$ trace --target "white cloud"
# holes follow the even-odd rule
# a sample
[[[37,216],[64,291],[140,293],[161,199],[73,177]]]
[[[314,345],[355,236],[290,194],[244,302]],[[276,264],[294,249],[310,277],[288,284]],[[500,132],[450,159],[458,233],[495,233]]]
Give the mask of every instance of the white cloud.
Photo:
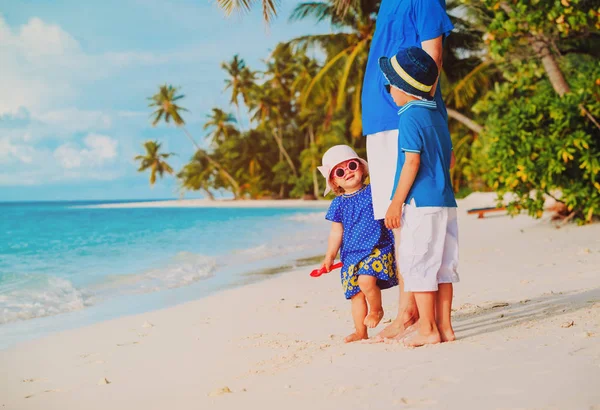
[[[17,162],[28,164],[32,162],[35,151],[32,147],[25,144],[15,143],[7,137],[0,137],[0,164],[8,164],[12,163]]]
[[[115,159],[117,155],[117,150],[118,142],[108,136],[95,134],[90,134],[83,140],[84,146],[83,148],[72,143],[61,145],[54,151],[53,155],[60,166],[66,169],[81,168],[89,168],[102,166],[104,163],[109,162]]]
[[[109,129],[112,124],[111,117],[107,114],[100,111],[89,111],[72,108],[62,110],[50,111],[35,116],[34,118],[44,123],[45,126],[59,128],[63,131],[69,133],[91,130]]]

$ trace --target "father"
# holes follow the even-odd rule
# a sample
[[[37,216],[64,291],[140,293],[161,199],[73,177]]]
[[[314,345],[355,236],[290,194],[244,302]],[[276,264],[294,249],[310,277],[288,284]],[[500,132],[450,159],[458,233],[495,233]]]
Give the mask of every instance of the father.
[[[398,109],[385,87],[387,82],[379,70],[378,59],[382,56],[395,55],[400,48],[416,46],[426,51],[436,62],[441,73],[442,59],[442,47],[444,38],[449,35],[453,27],[445,9],[445,0],[382,0],[377,18],[376,27],[372,41],[363,84],[362,101],[362,118],[363,132],[367,137],[367,155],[369,164],[374,214],[375,219],[384,219],[390,203],[396,169],[398,152]],[[398,316],[390,325],[377,335],[377,339],[390,338],[402,336],[406,328],[419,317],[413,294],[404,292],[403,281],[399,273],[400,302]],[[440,87],[435,84],[432,90],[438,109],[447,120],[447,112],[442,99]]]

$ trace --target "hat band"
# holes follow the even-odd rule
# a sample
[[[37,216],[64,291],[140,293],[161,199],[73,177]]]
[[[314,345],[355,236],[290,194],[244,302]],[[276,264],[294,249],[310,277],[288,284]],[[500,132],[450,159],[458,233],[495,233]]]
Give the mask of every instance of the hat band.
[[[415,88],[419,90],[424,92],[428,92],[432,90],[432,85],[428,86],[418,81],[409,75],[400,65],[397,61],[395,54],[390,60],[391,64],[395,71],[402,79]]]

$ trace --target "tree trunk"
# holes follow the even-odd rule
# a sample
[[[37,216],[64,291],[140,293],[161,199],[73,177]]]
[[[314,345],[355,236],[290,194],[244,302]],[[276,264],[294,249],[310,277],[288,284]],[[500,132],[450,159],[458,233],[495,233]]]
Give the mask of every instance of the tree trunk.
[[[184,126],[181,126],[182,129],[186,135],[190,140],[197,150],[201,148],[199,146],[194,139]]]
[[[221,166],[218,162],[214,160],[207,154],[206,157],[208,161],[220,171],[227,180],[231,183],[233,189],[234,199],[238,199],[240,195],[240,189],[239,185],[235,179],[229,174],[225,168]],[[198,151],[200,148],[191,135],[185,127],[181,126],[181,127],[186,135],[191,141]]]
[[[311,160],[312,162],[311,166],[312,170],[313,188],[313,193],[315,197],[315,198],[319,198],[318,176],[317,173],[317,166],[315,158],[314,159],[314,155]],[[310,145],[311,149],[316,148],[315,143],[315,139],[312,125],[309,125],[309,129]]]
[[[208,195],[209,199],[209,200],[214,201],[215,199],[215,198],[211,191],[207,188],[203,188],[204,192]]]
[[[564,94],[572,92],[561,70],[555,57],[552,53],[548,44],[545,40],[538,37],[536,37],[531,41],[531,45],[534,51],[541,60],[545,71],[555,91],[561,98]],[[596,119],[583,104],[579,104],[578,106],[582,111],[595,126],[600,129],[600,125]]]
[[[539,38],[535,38],[531,43],[533,50],[541,60],[542,64],[555,91],[561,97],[565,94],[570,92],[570,88],[558,64],[547,43]]]
[[[473,120],[457,111],[451,108],[447,108],[447,112],[449,117],[461,123],[477,134],[481,134],[483,131],[483,127]]]
[[[295,178],[296,177],[297,179],[298,174],[295,166],[291,158],[287,152],[283,144],[282,138],[277,134],[277,129],[272,132],[274,139],[275,139],[281,154],[283,155],[290,167]],[[281,133],[281,128],[279,128],[279,129]]]

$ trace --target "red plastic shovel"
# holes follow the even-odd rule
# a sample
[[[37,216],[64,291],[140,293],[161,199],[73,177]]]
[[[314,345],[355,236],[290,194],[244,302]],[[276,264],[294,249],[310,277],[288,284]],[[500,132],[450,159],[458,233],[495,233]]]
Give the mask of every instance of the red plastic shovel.
[[[323,267],[318,269],[314,269],[310,274],[311,277],[318,277],[328,272],[325,267]],[[330,267],[330,271],[336,269],[340,268],[344,265],[343,264],[342,262],[337,262],[339,263],[334,264]]]

